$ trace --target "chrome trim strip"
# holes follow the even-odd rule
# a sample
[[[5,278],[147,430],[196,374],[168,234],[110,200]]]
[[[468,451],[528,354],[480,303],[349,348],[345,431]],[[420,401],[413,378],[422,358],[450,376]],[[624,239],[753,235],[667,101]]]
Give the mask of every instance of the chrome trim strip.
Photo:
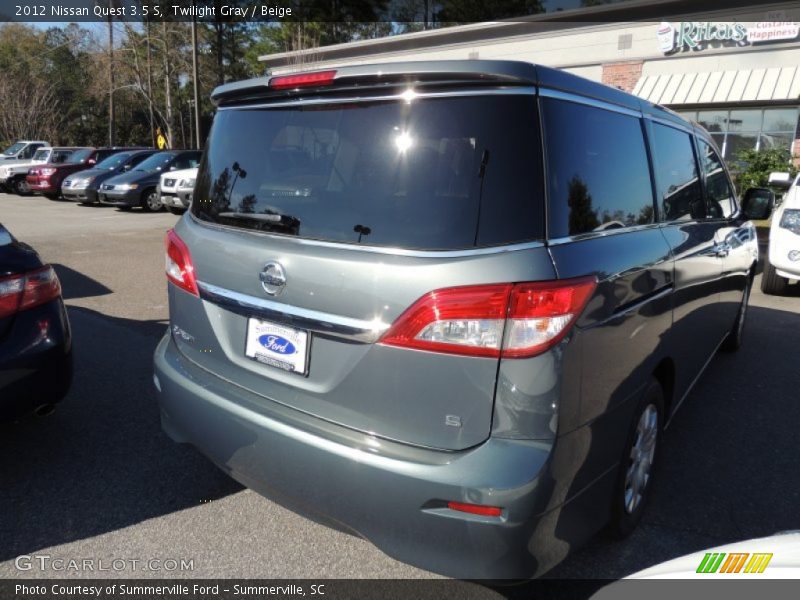
[[[544,247],[544,242],[540,241],[521,242],[507,245],[458,250],[417,250],[394,247],[372,246],[301,238],[236,227],[200,220],[191,211],[187,213],[192,221],[201,226],[226,231],[262,236],[301,245],[326,248],[334,248],[353,251],[420,258],[458,258],[485,255],[489,255]]]
[[[277,108],[304,105],[313,105],[396,100],[396,101],[409,100],[403,91],[402,93],[397,94],[370,96],[361,96],[355,95],[349,96],[301,98],[272,102],[244,103],[231,106],[221,106],[217,108],[218,111],[263,108]],[[459,97],[483,95],[535,95],[537,89],[533,86],[502,86],[487,88],[470,88],[440,92],[415,92],[412,99],[425,98]]]
[[[656,123],[682,131],[690,135],[697,135],[691,123],[687,122],[678,122],[671,120],[648,114],[644,114],[644,118]]]
[[[241,314],[260,317],[303,329],[307,329],[319,334],[366,343],[374,343],[380,338],[381,334],[389,328],[390,324],[384,323],[378,316],[371,322],[302,308],[248,295],[207,283],[198,281],[198,287],[202,299]]]
[[[589,232],[572,236],[567,236],[548,240],[548,246],[555,246],[567,243],[589,240],[628,233],[660,228],[665,223],[652,223],[648,224],[617,228],[605,231]]]
[[[539,96],[573,102],[619,113],[638,118],[642,118],[643,113],[632,109],[597,99],[552,89],[548,88],[539,88]]]

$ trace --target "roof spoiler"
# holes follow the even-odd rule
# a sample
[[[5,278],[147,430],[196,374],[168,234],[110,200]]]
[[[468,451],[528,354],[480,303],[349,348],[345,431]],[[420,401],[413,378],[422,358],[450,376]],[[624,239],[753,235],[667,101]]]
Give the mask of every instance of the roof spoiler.
[[[484,85],[536,85],[538,78],[536,65],[522,62],[481,60],[459,61],[420,61],[352,66],[308,71],[300,71],[289,75],[312,76],[316,73],[333,73],[332,77],[320,78],[315,86],[313,79],[301,87],[320,91],[339,91],[350,88],[370,88],[406,85],[449,85],[461,84]],[[279,90],[271,86],[272,81],[284,79],[286,75],[270,76],[226,84],[218,87],[211,94],[212,101],[218,106],[229,102],[268,97],[283,97],[295,95],[301,86],[292,87],[280,86]]]

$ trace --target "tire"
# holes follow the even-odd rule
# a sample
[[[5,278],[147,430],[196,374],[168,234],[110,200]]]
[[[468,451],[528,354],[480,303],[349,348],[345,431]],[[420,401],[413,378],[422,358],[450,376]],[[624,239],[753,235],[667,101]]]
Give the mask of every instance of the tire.
[[[14,193],[21,196],[26,196],[30,194],[30,189],[24,177],[22,178],[18,178],[12,181],[11,186]]]
[[[735,320],[730,331],[719,349],[725,352],[735,352],[741,347],[742,343],[744,327],[746,323],[747,311],[752,284],[752,277],[748,276],[741,304]]]
[[[140,205],[145,212],[159,212],[164,209],[163,205],[155,188],[146,189],[142,194]]]
[[[651,378],[641,398],[632,419],[624,450],[619,466],[619,471],[612,501],[612,515],[608,530],[611,537],[618,539],[626,538],[635,528],[643,515],[652,487],[652,481],[657,471],[659,452],[665,418],[663,389],[655,378]]]
[[[761,283],[761,289],[763,293],[773,295],[780,295],[785,293],[788,283],[787,279],[778,275],[773,265],[769,262],[768,257],[765,257]]]
[[[169,212],[175,215],[182,215],[186,212],[186,208],[168,207]]]

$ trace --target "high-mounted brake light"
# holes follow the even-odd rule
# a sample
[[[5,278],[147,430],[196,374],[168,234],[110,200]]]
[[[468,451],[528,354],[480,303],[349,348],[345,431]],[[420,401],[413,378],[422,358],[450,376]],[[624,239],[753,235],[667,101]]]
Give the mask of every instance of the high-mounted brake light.
[[[426,294],[403,313],[380,340],[381,344],[431,351],[472,356],[522,358],[539,354],[561,341],[583,310],[596,285],[595,277],[570,280],[447,288]]]
[[[188,248],[174,230],[170,229],[167,233],[165,238],[166,256],[166,273],[168,280],[180,288],[193,295],[199,296],[193,263]]]
[[[269,81],[269,87],[273,89],[286,89],[303,87],[328,85],[332,84],[336,74],[336,70],[329,70],[292,75],[278,76],[272,77]]]
[[[57,298],[61,295],[61,287],[57,276],[52,267],[48,265],[33,271],[0,279],[0,319],[25,310],[39,306]]]
[[[497,507],[449,501],[447,505],[449,509],[462,512],[484,516],[501,516],[502,512],[501,508]]]

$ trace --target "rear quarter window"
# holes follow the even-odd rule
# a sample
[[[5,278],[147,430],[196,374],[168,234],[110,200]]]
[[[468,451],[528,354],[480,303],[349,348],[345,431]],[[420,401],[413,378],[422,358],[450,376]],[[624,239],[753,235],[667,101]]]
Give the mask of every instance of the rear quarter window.
[[[653,196],[650,173],[641,120],[635,117],[607,110],[553,98],[541,98],[547,152],[549,205],[549,237],[556,238],[611,230],[652,223],[654,219]]]
[[[217,112],[207,146],[206,158],[198,178],[193,213],[202,220],[233,226],[326,241],[435,250],[464,249],[541,239],[543,235],[542,160],[535,99],[532,95],[488,95],[469,97],[419,98],[409,101],[357,102],[306,107],[225,109]]]

